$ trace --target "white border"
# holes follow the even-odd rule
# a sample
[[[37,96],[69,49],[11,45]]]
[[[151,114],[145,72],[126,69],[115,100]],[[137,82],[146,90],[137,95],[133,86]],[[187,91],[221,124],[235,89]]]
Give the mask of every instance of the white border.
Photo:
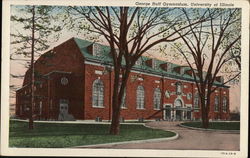
[[[222,152],[229,152],[231,151],[199,150],[154,150],[132,149],[122,149],[124,150],[116,149],[62,149],[28,148],[8,148],[9,110],[9,72],[10,68],[9,55],[10,39],[9,35],[10,29],[10,21],[9,16],[11,4],[17,4],[54,5],[87,5],[92,6],[96,4],[106,6],[107,2],[100,0],[91,1],[85,0],[76,0],[72,1],[62,0],[3,0],[3,24],[2,30],[3,34],[2,39],[2,64],[1,101],[1,155],[18,156],[42,156],[112,156],[141,157],[185,157],[188,155],[194,157],[247,157],[248,141],[248,108],[249,80],[248,76],[249,72],[249,58],[248,54],[249,50],[249,2],[242,0],[234,1],[225,0],[219,2],[233,3],[235,8],[236,7],[242,8],[242,54],[242,67],[241,90],[241,120],[240,143],[240,151],[233,151],[237,155],[223,155]],[[119,6],[134,6],[136,1],[136,0],[109,0],[107,5]],[[199,3],[218,3],[218,1],[207,0],[206,2],[200,0]],[[137,0],[143,2],[156,2],[153,0]],[[168,0],[168,2],[184,2],[182,1],[173,1]],[[190,0],[186,0],[185,2],[190,3]],[[163,0],[159,0],[159,2],[164,2]]]

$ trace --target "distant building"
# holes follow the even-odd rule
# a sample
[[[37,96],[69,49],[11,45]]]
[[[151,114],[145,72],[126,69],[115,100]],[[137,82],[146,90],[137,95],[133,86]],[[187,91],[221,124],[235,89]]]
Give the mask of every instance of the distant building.
[[[87,120],[112,120],[111,104],[113,83],[112,59],[109,52],[110,48],[106,46],[76,38],[72,38],[43,54],[35,63],[35,103],[33,109],[34,119],[51,120],[70,120],[74,119]],[[126,91],[121,109],[121,120],[128,120],[159,119],[168,120],[196,120],[201,118],[200,103],[195,83],[190,68],[159,60],[142,56],[136,63],[132,70],[127,84]],[[220,87],[211,95],[211,105],[209,117],[214,120],[218,119],[225,120],[229,118],[229,87],[222,85],[222,76],[214,84]],[[30,77],[30,70],[28,70],[25,75],[22,88],[16,91],[16,116],[20,118],[28,118],[28,112],[30,104],[30,94],[31,90]]]

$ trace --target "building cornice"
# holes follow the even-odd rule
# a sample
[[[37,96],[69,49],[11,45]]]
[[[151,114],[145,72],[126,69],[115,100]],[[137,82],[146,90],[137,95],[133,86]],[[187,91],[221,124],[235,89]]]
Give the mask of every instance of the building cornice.
[[[167,79],[173,79],[178,81],[182,81],[190,83],[195,83],[195,80],[193,79],[189,79],[179,76],[170,74],[162,73],[160,74],[155,72],[151,72],[144,70],[145,71],[140,71],[139,68],[132,68],[131,72],[147,75]],[[112,64],[100,63],[100,61],[98,60],[85,60],[84,64],[99,66],[104,67],[106,66],[104,65],[113,67]],[[230,88],[229,86],[221,85],[214,83],[214,85],[217,85],[215,86],[226,88]]]

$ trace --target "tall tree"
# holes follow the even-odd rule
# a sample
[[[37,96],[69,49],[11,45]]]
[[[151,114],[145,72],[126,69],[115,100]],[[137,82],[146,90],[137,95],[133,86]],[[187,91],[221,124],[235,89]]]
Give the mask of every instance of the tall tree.
[[[241,28],[241,9],[226,9],[189,9],[191,10],[181,9],[184,14],[187,21],[190,25],[194,19],[202,15],[206,14],[206,16],[210,17],[210,21],[202,22],[199,25],[191,26],[186,31],[190,31],[191,33],[182,37],[183,31],[177,31],[181,37],[181,41],[175,43],[173,46],[176,50],[182,54],[186,62],[191,69],[198,91],[201,102],[202,123],[204,128],[208,128],[209,124],[209,115],[211,103],[211,94],[219,87],[215,85],[216,80],[221,74],[223,69],[229,71],[233,74],[226,80],[222,82],[221,86],[225,85],[236,78],[240,76],[240,50]],[[235,70],[235,68],[237,69],[236,73],[231,70]]]
[[[200,17],[193,22],[188,24],[181,18],[183,14],[176,9],[172,8],[150,8],[128,7],[71,7],[67,7],[72,25],[81,31],[87,30],[93,37],[95,34],[107,41],[110,47],[110,52],[113,60],[114,76],[112,103],[112,121],[110,129],[110,134],[118,135],[120,131],[120,125],[119,121],[120,117],[120,107],[129,75],[132,68],[140,56],[158,44],[172,42],[189,33],[190,32],[186,32],[180,36],[176,36],[178,32],[187,28],[190,26],[199,24],[200,22],[205,21],[204,17]],[[122,76],[119,89],[119,81],[120,83],[119,75]],[[124,59],[125,64],[121,64]],[[176,30],[172,29],[176,26]]]
[[[11,34],[11,44],[13,48],[10,58],[12,60],[21,60],[27,62],[28,66],[30,70],[30,82],[31,92],[30,96],[29,115],[29,129],[33,129],[33,118],[34,96],[35,74],[35,70],[34,66],[35,56],[41,55],[41,52],[49,48],[49,45],[52,40],[48,39],[51,38],[54,40],[58,40],[58,34],[53,33],[60,31],[61,27],[56,23],[55,7],[47,6],[38,6],[32,5],[34,6],[12,6],[12,11],[11,20],[12,24],[15,29]],[[28,62],[28,58],[30,58],[30,62]]]

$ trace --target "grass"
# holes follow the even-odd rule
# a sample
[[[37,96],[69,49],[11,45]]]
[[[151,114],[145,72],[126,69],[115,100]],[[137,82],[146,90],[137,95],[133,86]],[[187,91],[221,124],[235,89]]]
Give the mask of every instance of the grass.
[[[10,129],[9,146],[12,147],[37,148],[60,148],[77,146],[84,145],[98,144],[116,142],[139,140],[158,138],[172,137],[176,133],[155,129],[151,129],[146,127],[142,125],[121,125],[121,133],[117,136],[111,135],[108,133],[110,125],[106,124],[73,124],[39,123],[35,123],[33,131],[28,129],[28,123],[26,122],[15,121],[11,120],[10,123]]]
[[[225,130],[240,130],[240,122],[209,122],[209,127],[208,129]],[[202,123],[200,122],[185,122],[187,123],[183,123],[181,124],[187,126],[191,127],[202,128]]]

